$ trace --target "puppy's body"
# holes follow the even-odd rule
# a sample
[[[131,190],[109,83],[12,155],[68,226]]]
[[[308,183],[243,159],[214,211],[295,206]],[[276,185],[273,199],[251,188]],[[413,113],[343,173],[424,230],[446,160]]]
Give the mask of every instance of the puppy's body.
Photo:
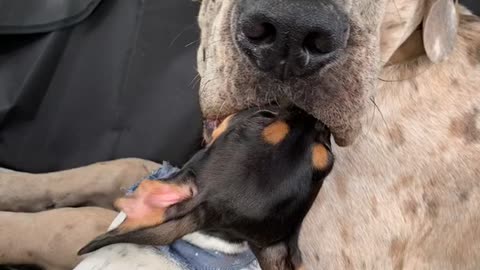
[[[123,244],[111,245],[100,249],[88,255],[74,270],[89,270],[101,268],[103,270],[143,270],[158,269],[160,266],[162,270],[184,270],[193,268],[184,265],[174,257],[167,254],[161,249],[151,246],[144,246],[133,244]],[[217,262],[217,266],[207,264],[212,260],[212,256],[205,260],[205,257],[196,258],[194,262],[188,262],[192,265],[196,265],[200,269],[211,267],[220,270],[261,270],[255,259],[249,256],[245,258],[244,253],[251,254],[246,243],[240,244],[235,244],[227,242],[221,239],[197,232],[184,237],[184,241],[197,247],[199,252],[204,252],[208,250],[218,256]]]
[[[297,109],[277,110],[273,107],[267,110],[250,109],[227,118],[214,133],[212,142],[204,149],[196,153],[179,172],[174,170],[166,179],[143,180],[133,192],[115,203],[126,214],[126,219],[116,228],[98,237],[80,250],[78,254],[85,254],[116,243],[128,243],[177,246],[175,241],[188,234],[198,231],[223,240],[223,252],[234,244],[224,244],[227,242],[239,244],[247,241],[263,270],[291,270],[300,268],[302,264],[301,253],[297,246],[298,234],[302,221],[318,193],[325,177],[331,170],[333,163],[333,156],[330,151],[330,133],[312,117]],[[195,241],[198,246],[207,248],[209,243],[215,243],[212,239],[201,241],[197,237],[187,237],[188,242]],[[189,270],[212,267],[226,270],[213,261],[201,267],[193,265]],[[249,261],[242,267],[251,268]],[[240,261],[238,257],[231,262]]]

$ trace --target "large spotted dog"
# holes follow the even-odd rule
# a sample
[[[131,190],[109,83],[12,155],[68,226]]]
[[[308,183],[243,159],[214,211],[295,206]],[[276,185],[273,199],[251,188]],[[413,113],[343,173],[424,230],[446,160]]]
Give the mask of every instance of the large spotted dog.
[[[333,147],[337,160],[336,167],[330,175],[305,221],[299,238],[306,269],[480,269],[480,161],[480,93],[480,20],[451,0],[203,0],[199,19],[202,35],[198,58],[202,81],[200,89],[201,105],[206,119],[217,119],[249,107],[273,103],[293,103],[325,123],[332,132],[336,143]],[[54,202],[57,207],[85,202],[108,207],[109,196],[118,196],[119,179],[126,173],[141,175],[151,163],[139,160],[123,160],[47,175],[15,175],[17,181],[1,189],[0,206],[7,210],[40,210]],[[47,194],[35,180],[47,181],[58,178],[62,184],[77,183],[85,187],[80,195],[66,196],[67,189],[57,189]],[[25,182],[32,184],[32,193],[19,198]],[[107,179],[100,185],[91,185],[100,175]],[[10,180],[0,175],[2,183]]]

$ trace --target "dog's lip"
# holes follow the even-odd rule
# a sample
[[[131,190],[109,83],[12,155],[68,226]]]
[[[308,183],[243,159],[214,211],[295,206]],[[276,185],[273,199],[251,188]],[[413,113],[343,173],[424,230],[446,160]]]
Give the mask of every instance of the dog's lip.
[[[205,118],[203,121],[203,138],[205,143],[208,144],[211,142],[212,138],[212,134],[215,129],[229,116],[227,115],[228,116],[224,116],[212,118]],[[314,118],[318,121],[317,126],[322,126],[328,133],[328,137],[333,136],[337,141],[338,139],[339,138],[335,138],[335,134],[331,131],[330,127],[327,125],[322,121],[317,118]]]
[[[337,127],[331,126],[323,121],[317,116],[313,112],[302,109],[303,110],[314,117],[319,122],[323,124],[329,131],[335,142],[335,144],[341,147],[347,147],[353,144],[358,137],[361,131],[361,126],[351,127],[347,129],[344,127]],[[208,145],[211,141],[213,132],[220,124],[220,123],[230,115],[238,112],[242,110],[238,110],[236,111],[230,111],[228,114],[211,118],[207,116],[203,121],[203,135],[204,143]]]

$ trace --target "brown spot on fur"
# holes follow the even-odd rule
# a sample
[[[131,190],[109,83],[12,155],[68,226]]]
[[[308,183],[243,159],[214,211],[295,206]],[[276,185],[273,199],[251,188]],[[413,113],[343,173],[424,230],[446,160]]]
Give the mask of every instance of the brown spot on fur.
[[[346,198],[347,194],[348,191],[346,190],[348,189],[347,184],[347,180],[344,175],[339,175],[333,179],[334,182],[336,187],[336,191],[340,199],[344,200]]]
[[[454,77],[451,81],[451,86],[456,87],[454,88],[458,88],[460,85],[459,80],[455,78]]]
[[[290,128],[286,122],[282,121],[276,121],[265,128],[262,133],[263,137],[266,142],[270,144],[275,145],[279,143],[284,140],[285,136],[286,137],[290,130]]]
[[[410,198],[403,203],[403,207],[402,212],[405,216],[410,216],[408,217],[412,218],[416,217],[418,208],[418,204],[416,200],[412,198]]]
[[[26,254],[26,256],[30,258],[34,257],[34,253],[31,251],[27,251]]]
[[[405,254],[407,243],[405,240],[401,240],[397,238],[396,238],[391,241],[390,249],[389,250],[389,254],[392,260],[393,269],[395,270],[399,270],[403,269],[404,262],[405,258]]]
[[[344,265],[344,268],[342,269],[349,269],[347,270],[353,269],[353,265],[351,260],[349,256],[346,253],[344,249],[342,249],[342,257]]]
[[[313,146],[312,153],[312,163],[314,168],[320,170],[325,170],[329,164],[329,155],[328,151],[323,144],[316,144]]]
[[[71,224],[67,224],[65,227],[65,230],[70,230],[74,229],[75,226]]]
[[[229,125],[229,123],[233,115],[231,115],[222,121],[222,122],[212,133],[212,138],[210,144],[214,142],[219,136],[225,132]]]
[[[314,259],[318,262],[320,261],[320,259],[319,255],[315,253],[314,255]]]
[[[432,219],[434,219],[438,217],[439,211],[439,205],[438,201],[434,198],[432,198],[425,193],[424,193],[422,197],[423,197],[423,201],[425,202],[427,207],[426,212],[427,216]]]
[[[397,124],[398,125],[394,125],[393,128],[389,129],[388,134],[389,137],[392,143],[395,147],[399,147],[403,145],[405,142],[406,141],[401,126]]]
[[[352,239],[351,232],[351,228],[349,228],[350,226],[343,224],[343,225],[341,229],[340,234],[342,239],[345,244],[349,244],[350,243]]]
[[[459,195],[459,201],[463,203],[467,201],[468,201],[470,195],[468,190],[466,190],[462,192]]]
[[[414,181],[414,177],[411,175],[406,175],[401,177],[392,185],[391,191],[395,193],[399,193],[402,190],[407,188],[411,185],[412,185]]]
[[[472,66],[476,66],[476,65],[480,64],[480,46],[476,44],[473,44],[469,49],[467,53],[468,53],[468,58]]]
[[[438,152],[441,154],[447,152],[449,145],[446,143],[441,143],[438,148]]]
[[[473,111],[465,114],[461,117],[453,119],[451,122],[449,130],[451,135],[458,138],[463,138],[466,143],[474,143],[480,141],[480,130],[477,126],[477,119],[479,116],[479,111],[475,108]]]

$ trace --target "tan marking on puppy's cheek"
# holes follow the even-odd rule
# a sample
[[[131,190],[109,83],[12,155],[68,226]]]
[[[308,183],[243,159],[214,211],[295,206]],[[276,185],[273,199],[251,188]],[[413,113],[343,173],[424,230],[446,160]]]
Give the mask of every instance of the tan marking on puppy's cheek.
[[[314,168],[318,170],[326,170],[329,164],[329,153],[325,146],[321,144],[317,144],[313,146],[312,153],[312,163]]]
[[[290,130],[290,128],[286,122],[282,121],[276,121],[268,126],[263,130],[262,135],[265,141],[270,144],[275,145],[283,141],[288,134]]]
[[[219,136],[225,132],[229,125],[229,123],[234,115],[230,115],[224,120],[222,122],[213,132],[212,134],[212,138],[210,144],[214,142]]]

